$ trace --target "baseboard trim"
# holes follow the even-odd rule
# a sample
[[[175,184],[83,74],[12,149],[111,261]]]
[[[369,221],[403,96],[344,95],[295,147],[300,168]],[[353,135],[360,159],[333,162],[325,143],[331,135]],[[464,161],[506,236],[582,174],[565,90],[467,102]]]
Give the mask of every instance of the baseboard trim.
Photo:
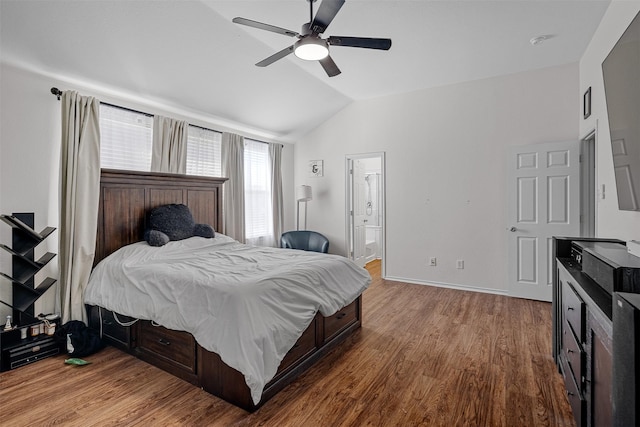
[[[392,276],[388,276],[383,279],[385,280],[403,282],[413,284],[446,288],[459,290],[492,294],[508,296],[508,292],[505,290],[487,288],[470,286],[465,285],[441,282],[429,281],[425,281],[400,277]]]

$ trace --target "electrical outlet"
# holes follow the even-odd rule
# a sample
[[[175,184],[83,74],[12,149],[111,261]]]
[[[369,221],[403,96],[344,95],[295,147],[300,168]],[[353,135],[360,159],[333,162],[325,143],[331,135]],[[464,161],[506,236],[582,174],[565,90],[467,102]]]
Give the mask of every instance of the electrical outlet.
[[[432,266],[436,266],[437,264],[437,262],[436,257],[431,257],[429,260],[429,265]]]
[[[457,269],[464,269],[464,260],[457,260],[456,265]]]

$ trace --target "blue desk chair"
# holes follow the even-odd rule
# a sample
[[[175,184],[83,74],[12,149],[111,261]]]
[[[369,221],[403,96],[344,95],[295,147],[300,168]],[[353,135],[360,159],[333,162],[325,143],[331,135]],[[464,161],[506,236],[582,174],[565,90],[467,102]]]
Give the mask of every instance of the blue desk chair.
[[[282,234],[280,242],[282,248],[298,249],[307,251],[311,251],[324,253],[328,253],[329,245],[328,239],[323,235],[317,232],[311,231],[289,231]]]

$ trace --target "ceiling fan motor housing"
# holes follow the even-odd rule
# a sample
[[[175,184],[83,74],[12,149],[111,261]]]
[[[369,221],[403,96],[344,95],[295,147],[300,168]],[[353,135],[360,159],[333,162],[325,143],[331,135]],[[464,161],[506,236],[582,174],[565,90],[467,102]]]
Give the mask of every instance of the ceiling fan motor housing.
[[[303,24],[301,28],[300,34],[302,37],[310,35],[312,33],[311,28],[311,22],[309,22],[304,24]]]

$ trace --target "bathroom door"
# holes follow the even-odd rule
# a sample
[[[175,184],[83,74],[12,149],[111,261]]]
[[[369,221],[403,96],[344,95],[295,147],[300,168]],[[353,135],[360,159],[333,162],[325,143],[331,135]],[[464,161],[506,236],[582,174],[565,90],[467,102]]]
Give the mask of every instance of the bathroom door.
[[[353,244],[352,251],[354,262],[359,266],[364,267],[366,260],[366,221],[367,223],[365,197],[366,193],[365,168],[362,160],[358,159],[351,160],[352,197],[351,198],[351,216],[353,235],[352,240]]]
[[[507,226],[508,242],[508,292],[510,296],[546,301],[551,301],[553,272],[552,267],[552,236],[580,236],[580,184],[579,141],[572,142],[546,143],[513,147],[508,159],[508,222]]]

